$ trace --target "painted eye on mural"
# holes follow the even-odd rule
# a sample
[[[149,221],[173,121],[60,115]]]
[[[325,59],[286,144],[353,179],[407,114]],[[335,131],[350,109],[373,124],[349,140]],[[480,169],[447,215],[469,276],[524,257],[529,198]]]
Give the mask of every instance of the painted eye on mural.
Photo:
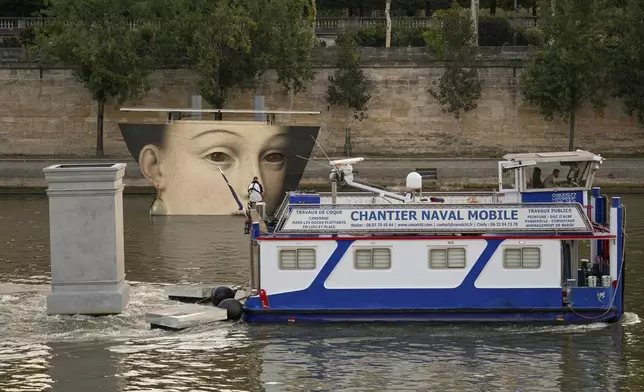
[[[279,153],[270,153],[266,155],[265,154],[264,160],[265,160],[270,163],[281,163],[285,158],[285,156],[283,154]]]
[[[221,163],[225,163],[231,161],[232,159],[228,154],[221,152],[214,152],[207,155],[206,154],[206,158],[214,162]]]

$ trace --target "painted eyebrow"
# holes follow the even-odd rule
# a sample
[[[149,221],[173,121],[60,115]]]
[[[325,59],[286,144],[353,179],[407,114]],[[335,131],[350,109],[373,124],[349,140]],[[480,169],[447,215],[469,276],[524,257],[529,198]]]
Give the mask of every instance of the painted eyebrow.
[[[234,132],[228,130],[222,129],[214,129],[212,130],[208,130],[200,133],[190,138],[193,140],[206,135],[208,134],[219,133],[224,133],[232,135],[241,138],[243,137]]]

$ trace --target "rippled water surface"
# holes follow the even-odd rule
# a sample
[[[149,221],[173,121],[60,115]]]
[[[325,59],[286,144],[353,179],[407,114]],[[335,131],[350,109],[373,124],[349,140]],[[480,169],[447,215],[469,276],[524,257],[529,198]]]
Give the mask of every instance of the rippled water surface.
[[[644,222],[640,218],[644,210],[644,195],[623,196],[627,209],[627,314],[621,323],[577,326],[403,325],[288,325],[252,326],[237,322],[173,332],[150,330],[143,318],[146,311],[172,303],[163,295],[163,285],[178,283],[235,283],[247,279],[248,237],[243,235],[243,221],[237,217],[148,217],[149,197],[125,197],[126,273],[133,290],[131,303],[123,314],[99,318],[45,315],[46,287],[36,293],[0,294],[0,391],[59,391],[63,392],[110,391],[526,391],[644,391],[644,327],[637,314],[644,314]],[[0,283],[49,284],[49,251],[48,202],[46,197],[20,198],[0,197]]]

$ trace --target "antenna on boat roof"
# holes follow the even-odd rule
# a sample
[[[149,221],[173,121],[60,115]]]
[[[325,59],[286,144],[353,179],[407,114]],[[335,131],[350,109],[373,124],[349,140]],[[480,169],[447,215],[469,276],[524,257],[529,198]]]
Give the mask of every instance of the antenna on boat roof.
[[[320,149],[323,153],[329,162],[330,164],[331,162],[331,160],[319,143],[317,142],[316,138],[311,135],[311,136],[315,143]]]
[[[299,155],[296,155],[296,157],[303,159],[308,161],[325,167],[326,168],[333,167],[330,165],[326,165],[324,164],[313,160]]]

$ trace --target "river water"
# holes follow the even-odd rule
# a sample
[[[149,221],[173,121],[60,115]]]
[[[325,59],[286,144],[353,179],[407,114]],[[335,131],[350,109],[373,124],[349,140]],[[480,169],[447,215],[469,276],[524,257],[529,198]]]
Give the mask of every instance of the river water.
[[[163,294],[164,284],[238,282],[247,279],[248,237],[243,234],[243,221],[236,217],[149,217],[150,197],[126,196],[124,204],[126,269],[128,280],[133,287],[131,303],[123,314],[99,318],[45,315],[46,292],[0,294],[0,391],[46,391],[77,392],[98,391],[532,391],[644,391],[644,327],[637,316],[644,314],[644,221],[638,220],[644,211],[644,195],[628,195],[622,198],[627,207],[627,313],[621,323],[573,326],[405,325],[279,325],[251,326],[241,323],[229,323],[174,332],[151,330],[144,320],[144,312],[171,304]],[[0,283],[45,284],[50,282],[48,208],[46,196],[23,198],[0,197]]]

